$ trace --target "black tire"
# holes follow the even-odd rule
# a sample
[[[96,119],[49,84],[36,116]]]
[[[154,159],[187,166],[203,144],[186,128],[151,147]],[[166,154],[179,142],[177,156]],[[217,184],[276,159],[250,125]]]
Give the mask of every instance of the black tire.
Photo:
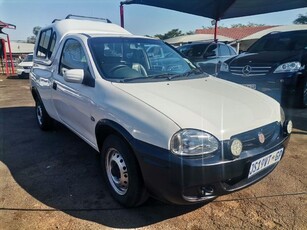
[[[36,102],[35,111],[36,115],[36,119],[39,126],[41,130],[46,131],[52,129],[53,121],[53,120],[48,114],[41,100],[37,99]]]
[[[299,79],[298,86],[297,84],[296,101],[297,102],[296,104],[298,108],[307,108],[307,77],[302,77],[304,78]]]
[[[147,194],[138,164],[138,163],[129,145],[121,138],[115,135],[111,135],[106,138],[103,144],[101,152],[101,164],[103,171],[104,177],[110,192],[114,199],[124,206],[129,207],[135,207],[140,205],[147,200]]]

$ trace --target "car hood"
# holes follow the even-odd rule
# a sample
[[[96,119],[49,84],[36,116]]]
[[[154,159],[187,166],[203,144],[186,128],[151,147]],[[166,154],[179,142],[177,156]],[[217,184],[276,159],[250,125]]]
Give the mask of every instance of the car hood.
[[[255,53],[250,53],[246,52],[239,55],[231,60],[230,65],[238,66],[245,65],[249,65],[254,66],[252,65],[267,66],[271,66],[275,64],[280,65],[278,64],[284,63],[290,61],[295,61],[293,60],[299,61],[301,52],[295,51],[276,51],[272,52],[267,51],[263,52]]]
[[[129,94],[137,98],[153,108],[159,111],[174,122],[183,129],[190,128],[204,130],[214,135],[220,140],[227,140],[232,136],[276,121],[280,121],[280,108],[277,102],[261,93],[251,89],[226,81],[212,77],[207,78],[186,80],[171,81],[152,83],[114,83],[112,84]],[[147,120],[150,121],[150,116]]]

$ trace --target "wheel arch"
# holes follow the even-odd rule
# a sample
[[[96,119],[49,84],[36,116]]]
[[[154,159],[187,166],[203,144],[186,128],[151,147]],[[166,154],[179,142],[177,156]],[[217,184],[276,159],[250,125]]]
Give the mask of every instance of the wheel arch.
[[[95,129],[95,133],[97,144],[98,149],[101,150],[103,143],[108,136],[112,134],[117,135],[120,137],[122,137],[128,144],[134,153],[133,149],[134,143],[134,137],[123,127],[119,124],[111,120],[107,119],[103,119],[99,121],[98,121],[96,126]]]
[[[35,87],[31,87],[31,90],[32,96],[35,102],[39,100],[41,100],[40,95],[38,91]]]

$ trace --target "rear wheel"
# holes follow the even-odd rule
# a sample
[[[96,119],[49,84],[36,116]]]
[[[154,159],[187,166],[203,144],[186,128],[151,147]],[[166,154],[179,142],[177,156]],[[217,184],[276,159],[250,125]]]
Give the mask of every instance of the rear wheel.
[[[45,109],[45,108],[41,100],[37,99],[36,102],[36,116],[37,122],[40,128],[45,131],[50,130],[52,127],[53,121],[51,117],[50,117]]]
[[[140,205],[147,200],[147,196],[146,192],[139,167],[136,159],[133,153],[127,143],[119,137],[115,135],[109,135],[104,142],[101,152],[101,163],[106,181],[109,188],[112,196],[121,204],[128,207],[134,207]]]

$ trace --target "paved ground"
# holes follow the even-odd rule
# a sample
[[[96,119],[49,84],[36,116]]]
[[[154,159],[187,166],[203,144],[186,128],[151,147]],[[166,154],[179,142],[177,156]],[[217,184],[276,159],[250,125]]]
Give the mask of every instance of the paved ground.
[[[0,229],[93,229],[116,228],[173,229],[265,229],[307,229],[307,124],[307,110],[286,110],[287,115],[292,117],[296,129],[292,136],[285,156],[273,173],[260,182],[242,191],[221,197],[206,205],[190,206],[172,206],[151,199],[142,207],[131,209],[125,209],[112,200],[105,187],[95,151],[75,135],[61,125],[57,125],[55,130],[51,132],[43,132],[39,130],[34,117],[34,104],[28,89],[28,80],[0,77]]]

